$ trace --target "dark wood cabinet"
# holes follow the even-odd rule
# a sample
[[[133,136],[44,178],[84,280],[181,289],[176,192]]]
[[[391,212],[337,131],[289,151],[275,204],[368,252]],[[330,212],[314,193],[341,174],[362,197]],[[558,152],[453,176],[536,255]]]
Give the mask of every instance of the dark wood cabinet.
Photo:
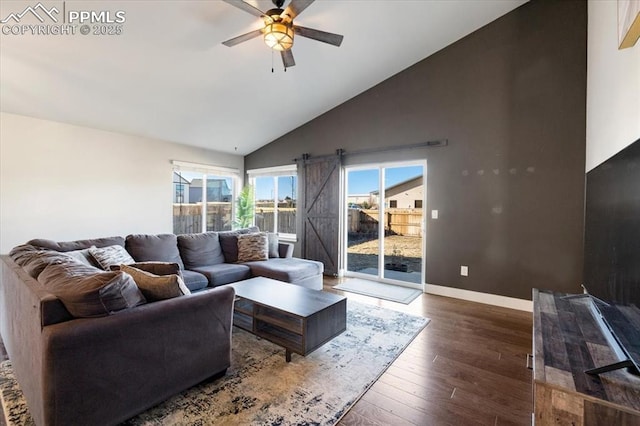
[[[534,425],[640,425],[640,377],[622,369],[596,375],[586,374],[586,370],[617,361],[616,356],[590,310],[588,298],[533,289],[534,308],[533,328],[534,377],[533,382],[534,406]]]

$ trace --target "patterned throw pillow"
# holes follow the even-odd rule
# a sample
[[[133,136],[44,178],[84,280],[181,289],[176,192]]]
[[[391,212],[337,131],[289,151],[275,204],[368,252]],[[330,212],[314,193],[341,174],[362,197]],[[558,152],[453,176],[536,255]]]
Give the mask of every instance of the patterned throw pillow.
[[[118,245],[101,248],[92,247],[88,250],[103,270],[110,270],[110,266],[114,264],[130,264],[136,262],[123,247]]]
[[[120,265],[120,271],[131,275],[136,284],[148,302],[163,300],[178,297],[184,295],[191,294],[190,290],[186,287],[181,277],[175,274],[160,276],[126,265]]]
[[[251,233],[249,234],[244,234],[238,235],[238,262],[243,262],[268,260],[269,256],[269,247],[267,233]]]
[[[177,263],[165,262],[159,262],[151,261],[149,262],[138,262],[127,264],[127,266],[141,270],[152,274],[161,276],[174,274],[179,276],[183,279],[182,272],[180,267]],[[111,265],[110,268],[111,271],[119,271],[121,265]]]
[[[70,257],[58,252],[47,250],[38,250],[31,253],[31,257],[23,256],[21,260],[21,266],[32,278],[37,279],[47,266],[51,264],[57,264],[73,262],[80,263]],[[100,269],[93,268],[98,271]]]

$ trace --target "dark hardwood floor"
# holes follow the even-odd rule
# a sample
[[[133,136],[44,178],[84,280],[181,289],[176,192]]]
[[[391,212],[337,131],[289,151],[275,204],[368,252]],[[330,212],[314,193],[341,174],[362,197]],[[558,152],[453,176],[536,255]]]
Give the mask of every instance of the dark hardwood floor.
[[[325,277],[324,290],[341,294],[358,301],[427,317],[431,319],[430,323],[346,415],[339,424],[343,426],[366,425],[530,425],[533,408],[532,397],[532,372],[526,366],[526,357],[532,350],[532,314],[528,313],[445,297],[424,294],[408,305],[332,290],[340,280]]]
[[[408,305],[333,290],[333,286],[339,283],[339,279],[325,278],[324,289],[358,301],[427,317],[431,319],[430,323],[338,424],[343,426],[366,425],[531,425],[532,399],[532,371],[526,368],[526,355],[532,351],[532,317],[530,313],[438,296],[424,294]],[[0,360],[7,359],[6,353],[0,339]],[[0,415],[0,426],[4,426],[4,415]]]

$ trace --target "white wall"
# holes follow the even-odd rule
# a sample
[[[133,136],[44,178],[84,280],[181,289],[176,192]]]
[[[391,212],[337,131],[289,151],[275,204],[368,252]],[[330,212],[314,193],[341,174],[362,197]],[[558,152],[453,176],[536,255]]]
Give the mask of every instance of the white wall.
[[[47,238],[60,241],[135,233],[172,233],[172,160],[178,160],[237,168],[243,173],[243,157],[156,140],[132,136],[0,112],[0,253],[6,253],[13,247],[34,238]]]
[[[588,29],[587,120],[586,171],[590,170],[640,138],[640,42],[631,48],[618,50],[617,1],[597,1],[591,0],[588,4]]]

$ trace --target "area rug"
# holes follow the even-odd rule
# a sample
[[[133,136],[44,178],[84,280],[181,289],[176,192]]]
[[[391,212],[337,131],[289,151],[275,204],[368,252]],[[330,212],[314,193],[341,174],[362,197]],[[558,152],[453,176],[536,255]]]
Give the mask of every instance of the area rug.
[[[357,278],[350,278],[344,282],[333,287],[335,289],[364,295],[406,304],[410,303],[423,293],[419,290],[401,286],[388,284]]]
[[[334,425],[387,368],[413,339],[428,324],[429,319],[410,315],[349,300],[347,310],[347,330],[306,357],[293,354],[291,363],[285,363],[284,349],[234,327],[233,338],[232,365],[223,378],[195,386],[130,420],[124,425],[218,425],[222,424],[297,425]],[[26,403],[13,374],[10,361],[0,362],[0,394],[8,426],[33,425]]]
[[[421,273],[414,271],[410,272],[406,272],[384,269],[384,277],[390,279],[407,282],[409,283],[420,284],[422,281]],[[360,273],[374,276],[374,277],[378,275],[378,268],[366,268],[360,270],[354,271]]]

